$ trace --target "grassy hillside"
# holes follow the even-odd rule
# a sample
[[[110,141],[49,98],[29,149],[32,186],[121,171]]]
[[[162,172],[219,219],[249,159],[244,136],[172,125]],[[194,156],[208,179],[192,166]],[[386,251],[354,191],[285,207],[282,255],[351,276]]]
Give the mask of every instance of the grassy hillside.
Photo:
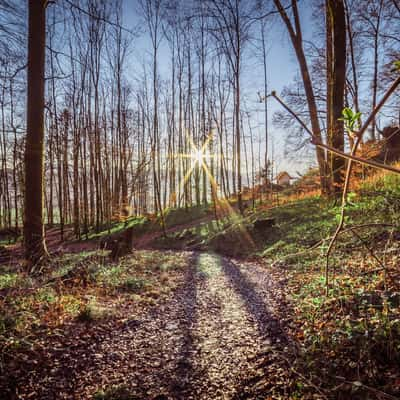
[[[332,388],[340,386],[340,390],[356,399],[369,398],[375,387],[384,392],[400,395],[400,274],[398,268],[400,264],[400,177],[382,174],[369,179],[349,195],[350,201],[346,214],[346,228],[337,241],[330,258],[330,273],[331,284],[329,295],[325,295],[325,276],[326,252],[329,241],[337,226],[340,214],[340,204],[314,196],[277,207],[249,212],[243,219],[235,213],[218,221],[212,220],[175,233],[165,240],[160,246],[181,248],[208,249],[234,256],[257,256],[269,268],[279,272],[286,277],[285,295],[294,306],[293,333],[300,345],[295,368],[307,372],[309,379],[319,387]],[[264,219],[274,220],[274,225],[261,232],[255,229],[255,222]],[[299,387],[299,397],[303,389]]]
[[[339,387],[352,398],[374,398],[378,393],[374,388],[387,393],[400,395],[400,276],[398,267],[400,263],[400,178],[392,175],[381,175],[359,187],[357,191],[350,195],[351,200],[346,217],[346,227],[365,225],[354,230],[348,230],[339,237],[330,261],[330,275],[332,282],[328,297],[325,296],[325,255],[329,238],[337,225],[340,209],[338,205],[326,203],[315,197],[269,211],[269,215],[276,219],[278,227],[276,237],[268,242],[260,255],[285,273],[287,280],[286,294],[295,306],[293,321],[301,347],[297,368],[309,371],[310,379],[321,388]]]

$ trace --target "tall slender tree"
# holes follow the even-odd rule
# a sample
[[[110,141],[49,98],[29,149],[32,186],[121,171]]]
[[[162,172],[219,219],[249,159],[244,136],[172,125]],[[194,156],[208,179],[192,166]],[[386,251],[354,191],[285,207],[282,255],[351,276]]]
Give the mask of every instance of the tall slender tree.
[[[328,144],[336,149],[344,151],[344,130],[343,123],[340,119],[344,105],[344,92],[346,76],[346,35],[345,8],[342,0],[327,0],[326,5],[326,16],[327,42],[326,46],[327,52],[327,110]],[[331,153],[329,156],[329,166],[332,189],[332,193],[340,193],[343,180],[344,159]]]
[[[300,20],[300,16],[296,0],[291,0],[291,8],[293,15],[293,23],[280,0],[274,0],[275,5],[288,31],[299,65],[305,92],[313,134],[320,140],[322,140],[322,135],[320,123],[318,117],[318,112],[315,94],[310,74],[308,65],[303,46],[303,35]],[[316,154],[319,170],[321,190],[325,195],[330,191],[329,184],[327,177],[327,165],[325,152],[321,149],[317,147],[316,150]]]
[[[29,22],[28,45],[28,80],[27,103],[27,129],[25,153],[25,175],[24,232],[25,257],[31,263],[36,264],[46,256],[47,252],[45,242],[43,219],[43,170],[44,148],[44,110],[45,64],[46,12],[47,0],[29,0]]]

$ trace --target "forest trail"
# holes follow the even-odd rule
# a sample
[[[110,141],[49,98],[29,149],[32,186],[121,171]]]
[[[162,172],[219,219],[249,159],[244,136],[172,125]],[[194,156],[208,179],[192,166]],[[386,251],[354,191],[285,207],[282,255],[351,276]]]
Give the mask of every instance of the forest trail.
[[[64,229],[64,240],[62,240],[59,227],[46,229],[46,247],[50,254],[71,253],[79,253],[85,251],[91,251],[96,250],[100,247],[100,243],[98,239],[86,240],[74,240],[73,228],[69,226]],[[0,265],[10,263],[18,263],[23,256],[23,252],[22,241],[13,244],[7,245],[7,248],[0,252]],[[134,239],[134,248],[137,250],[152,248],[152,244],[159,238],[163,237],[164,233],[161,229],[155,231],[144,233]],[[213,214],[208,216],[186,223],[173,226],[165,229],[165,234],[169,235],[182,230],[189,229],[200,224],[213,220]]]
[[[280,398],[272,395],[285,396],[290,380],[286,358],[279,355],[288,353],[289,341],[281,325],[282,307],[286,307],[275,293],[275,287],[280,284],[261,266],[255,263],[237,261],[209,253],[192,253],[181,287],[166,301],[151,309],[145,315],[129,316],[123,325],[107,330],[92,326],[79,334],[79,339],[71,337],[62,343],[53,343],[54,338],[46,343],[49,366],[39,365],[24,378],[24,391],[19,398],[28,398],[28,393],[35,393],[32,398],[49,399],[92,399],[94,393],[116,385],[128,389],[132,399],[239,399]]]

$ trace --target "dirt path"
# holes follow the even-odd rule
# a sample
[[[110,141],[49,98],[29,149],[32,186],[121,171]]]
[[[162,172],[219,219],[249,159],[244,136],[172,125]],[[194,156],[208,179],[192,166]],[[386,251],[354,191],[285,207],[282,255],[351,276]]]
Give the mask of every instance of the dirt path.
[[[73,234],[73,228],[70,226],[66,226],[64,233],[64,240],[61,240],[60,232],[60,228],[50,228],[46,230],[46,246],[50,254],[65,253],[79,253],[79,252],[96,250],[100,247],[100,243],[98,239],[86,240],[75,240]],[[23,254],[22,242],[15,243],[17,244],[8,245],[6,250],[2,252],[0,248],[0,264],[15,264],[22,260]],[[151,244],[159,238],[163,236],[164,233],[161,229],[153,232],[143,234],[138,238],[134,240],[134,245],[135,249],[144,249],[151,248]],[[166,229],[165,233],[168,235],[185,229],[189,229],[200,224],[213,220],[214,216],[212,214],[207,216],[187,223],[174,226]]]
[[[277,315],[282,305],[275,295],[276,282],[266,272],[265,268],[253,263],[240,263],[208,253],[193,253],[190,265],[186,272],[183,285],[167,302],[152,309],[147,314],[129,319],[124,325],[109,331],[88,330],[80,333],[80,342],[48,343],[51,365],[40,366],[27,374],[24,382],[16,382],[16,386],[23,385],[19,391],[21,399],[91,399],[95,392],[116,385],[129,389],[130,399],[261,399],[286,398],[289,385],[288,367],[278,354],[284,351],[288,341]]]

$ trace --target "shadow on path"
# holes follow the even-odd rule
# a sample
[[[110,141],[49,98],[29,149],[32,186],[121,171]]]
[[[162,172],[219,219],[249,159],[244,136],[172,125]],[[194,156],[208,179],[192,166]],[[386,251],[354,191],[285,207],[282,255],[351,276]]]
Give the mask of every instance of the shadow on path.
[[[226,258],[221,258],[222,269],[223,271],[231,282],[236,291],[241,297],[248,312],[257,324],[259,332],[262,338],[269,339],[271,343],[281,342],[281,344],[285,344],[289,342],[289,339],[284,330],[280,321],[274,316],[272,314],[266,303],[267,297],[260,294],[257,290],[256,285],[247,278],[236,265]]]
[[[192,392],[192,383],[195,379],[198,372],[195,367],[194,363],[195,353],[194,337],[193,332],[198,319],[197,300],[197,286],[204,279],[198,272],[200,254],[196,252],[190,260],[190,264],[185,277],[184,289],[180,295],[179,301],[182,307],[183,314],[179,321],[179,332],[182,338],[182,342],[176,366],[175,376],[173,377],[170,389],[173,396],[178,399],[185,399],[187,394]]]
[[[265,279],[266,271],[249,269],[248,277],[237,265],[223,257],[195,252],[189,256],[188,266],[180,280],[181,286],[168,301],[161,303],[140,315],[127,315],[128,319],[123,324],[117,325],[111,321],[95,327],[91,325],[85,326],[75,324],[69,331],[67,326],[61,336],[47,337],[46,345],[41,352],[40,365],[30,365],[26,372],[19,372],[14,381],[22,390],[20,397],[0,397],[7,399],[27,398],[34,392],[32,399],[49,400],[56,399],[90,399],[96,390],[109,388],[114,385],[122,385],[130,390],[132,398],[155,400],[170,399],[253,399],[264,398],[269,389],[277,386],[271,378],[268,388],[253,389],[259,382],[259,377],[252,374],[261,368],[263,376],[274,375],[277,369],[282,369],[282,363],[270,355],[258,355],[259,341],[273,343],[274,350],[282,351],[290,341],[281,323],[274,313],[271,289]],[[255,360],[245,358],[254,349]],[[234,397],[227,397],[226,393],[239,393]],[[285,399],[287,392],[281,391]]]
[[[287,361],[292,357],[286,352],[295,343],[288,336],[281,321],[273,313],[273,308],[282,306],[279,301],[272,301],[273,294],[267,282],[261,281],[267,272],[263,272],[263,276],[259,275],[260,282],[254,283],[232,262],[225,258],[221,258],[222,269],[243,301],[244,306],[248,313],[248,318],[254,320],[261,338],[266,346],[260,354],[253,360],[254,372],[249,374],[247,378],[240,382],[236,389],[234,400],[274,398],[291,398],[293,381],[295,381]],[[267,301],[271,303],[269,308]],[[257,274],[253,277],[257,278]]]

